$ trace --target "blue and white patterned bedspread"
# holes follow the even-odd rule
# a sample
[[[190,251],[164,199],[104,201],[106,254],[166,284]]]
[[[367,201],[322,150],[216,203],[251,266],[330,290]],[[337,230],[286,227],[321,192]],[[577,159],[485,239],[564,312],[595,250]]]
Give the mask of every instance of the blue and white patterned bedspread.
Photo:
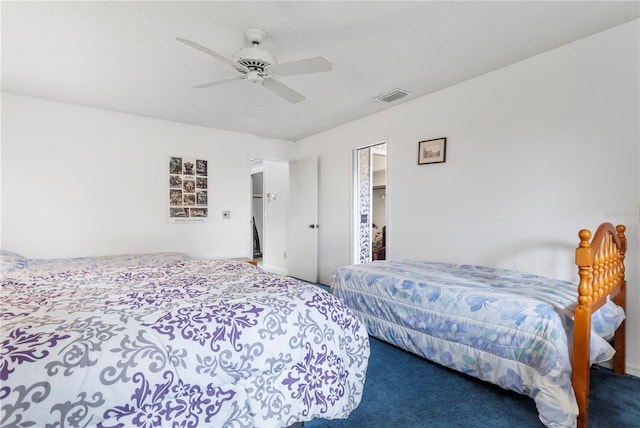
[[[572,283],[514,271],[486,267],[412,261],[378,261],[371,263],[341,267],[331,277],[331,292],[353,309],[365,323],[370,334],[448,367],[534,398],[542,422],[549,427],[575,427],[578,410],[571,382],[570,346],[572,342],[573,308],[577,300],[577,286]],[[614,350],[602,337],[610,337],[624,318],[622,309],[609,302],[594,315],[591,354],[592,362],[600,362],[613,357]]]
[[[315,418],[346,418],[361,400],[369,352],[367,331],[350,310],[332,295],[313,285],[271,274],[242,261],[197,260],[126,267],[103,266],[99,269],[39,271],[17,270],[2,277],[2,294],[0,352],[0,427],[29,426],[165,427],[279,427]]]

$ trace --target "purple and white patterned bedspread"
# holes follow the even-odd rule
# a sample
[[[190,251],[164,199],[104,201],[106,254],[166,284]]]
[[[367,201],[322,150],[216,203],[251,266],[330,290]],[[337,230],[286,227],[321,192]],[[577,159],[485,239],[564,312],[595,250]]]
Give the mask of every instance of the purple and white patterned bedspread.
[[[49,273],[13,272],[2,277],[2,294],[0,350],[0,426],[77,427],[280,427],[315,418],[346,418],[361,400],[369,354],[368,336],[362,324],[337,298],[313,285],[265,272],[245,262],[215,260],[198,260],[123,268],[114,266],[96,270],[56,270]]]
[[[57,271],[79,270],[94,271],[112,268],[128,268],[138,266],[145,266],[187,261],[192,259],[189,255],[179,252],[136,253],[88,257],[64,258],[34,259],[29,259],[12,252],[13,258],[8,264],[5,259],[7,252],[2,251],[2,267],[7,269],[2,269],[2,273],[11,272],[20,269],[25,273],[33,274]]]

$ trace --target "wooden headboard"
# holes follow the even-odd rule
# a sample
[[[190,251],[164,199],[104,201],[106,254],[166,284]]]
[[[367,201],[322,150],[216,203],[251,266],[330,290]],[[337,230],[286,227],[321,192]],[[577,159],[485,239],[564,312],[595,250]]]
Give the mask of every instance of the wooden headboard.
[[[576,252],[576,263],[580,279],[578,289],[578,302],[574,310],[574,332],[572,381],[579,409],[578,428],[586,428],[588,424],[588,409],[590,374],[590,361],[591,315],[605,303],[609,297],[626,312],[626,286],[624,261],[626,249],[625,226],[621,225],[615,227],[609,223],[602,223],[593,236],[589,230],[583,229],[579,231],[580,242]],[[614,372],[621,374],[625,374],[625,322],[624,320],[614,335],[614,347],[616,351],[614,359]]]

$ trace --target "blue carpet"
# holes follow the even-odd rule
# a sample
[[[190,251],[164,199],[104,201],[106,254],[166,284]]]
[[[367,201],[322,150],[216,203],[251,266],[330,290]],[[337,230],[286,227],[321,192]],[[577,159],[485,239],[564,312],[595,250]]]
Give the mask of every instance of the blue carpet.
[[[371,353],[363,397],[359,407],[345,420],[315,420],[304,424],[304,428],[336,428],[340,427],[359,428],[449,428],[453,427],[514,428],[538,428],[543,427],[532,399],[448,369],[371,337]],[[607,428],[640,427],[640,378],[632,376],[619,376],[607,369],[591,369],[590,428]]]

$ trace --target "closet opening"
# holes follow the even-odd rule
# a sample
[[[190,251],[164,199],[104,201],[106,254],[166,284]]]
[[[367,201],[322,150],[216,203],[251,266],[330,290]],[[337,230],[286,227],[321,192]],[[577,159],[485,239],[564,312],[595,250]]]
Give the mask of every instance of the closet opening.
[[[365,263],[376,260],[384,260],[388,257],[387,244],[388,231],[387,212],[387,143],[381,143],[357,149],[354,156],[354,228],[353,257],[354,263]]]

